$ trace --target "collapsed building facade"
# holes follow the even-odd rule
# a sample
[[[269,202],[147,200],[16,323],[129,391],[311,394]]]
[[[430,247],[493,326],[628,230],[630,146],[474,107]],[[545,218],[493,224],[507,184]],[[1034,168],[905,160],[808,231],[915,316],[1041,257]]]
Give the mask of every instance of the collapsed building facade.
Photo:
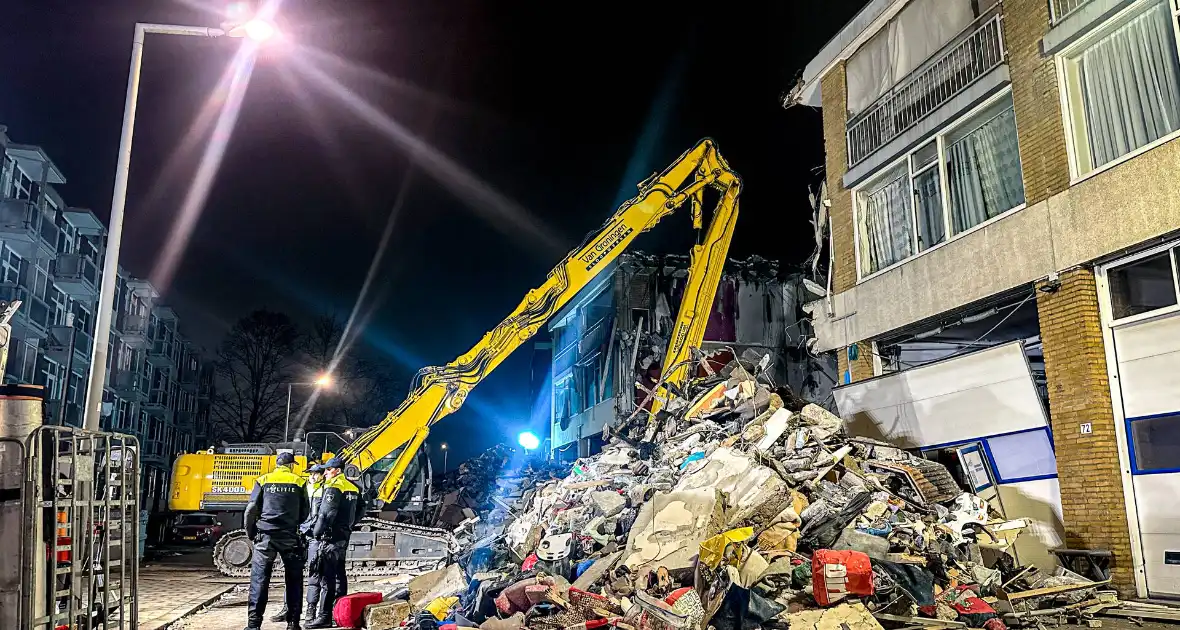
[[[639,386],[655,384],[675,314],[671,305],[679,304],[689,263],[688,256],[657,256],[635,253],[623,255],[551,320],[551,397],[545,402],[550,410],[552,451],[557,458],[570,459],[595,453],[603,446],[603,427],[632,412],[645,394]],[[770,356],[769,377],[809,400],[830,403],[836,374],[835,356],[811,354],[803,342],[811,335],[801,307],[815,296],[804,287],[801,273],[785,271],[775,262],[753,257],[745,261],[728,260],[709,319],[701,350],[714,355],[712,363],[721,367],[747,350]]]
[[[1029,515],[1044,546],[1109,553],[1114,586],[1139,596],[1180,596],[1180,475],[1176,463],[1180,439],[1180,391],[1173,380],[1180,363],[1180,308],[1175,251],[1180,235],[1180,202],[1175,175],[1180,156],[1180,58],[1175,30],[1176,0],[1033,0],[872,0],[811,60],[786,105],[822,107],[833,268],[830,295],[810,306],[819,350],[837,350],[841,385],[834,396],[853,433],[879,438],[967,468],[965,484],[1003,504],[1009,517]]]

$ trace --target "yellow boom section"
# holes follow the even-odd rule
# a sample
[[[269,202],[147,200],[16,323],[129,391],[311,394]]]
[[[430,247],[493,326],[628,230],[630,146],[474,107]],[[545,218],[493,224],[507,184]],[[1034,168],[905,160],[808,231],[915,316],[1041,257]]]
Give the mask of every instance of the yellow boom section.
[[[677,385],[688,375],[687,369],[676,367],[701,340],[722,271],[738,210],[737,203],[741,182],[719,154],[712,140],[704,139],[662,172],[641,183],[639,195],[623,204],[588,243],[568,255],[549,274],[544,284],[530,291],[516,309],[466,353],[445,366],[420,369],[407,399],[378,424],[354,441],[342,453],[352,476],[400,447],[406,445],[381,484],[377,497],[387,504],[397,495],[404,473],[434,423],[460,408],[471,390],[520,345],[524,343],[642,233],[650,229],[686,202],[691,203],[693,223],[698,229],[702,226],[704,190],[711,187],[721,193],[704,242],[693,249],[688,285],[665,360],[665,371],[673,371],[671,383]]]

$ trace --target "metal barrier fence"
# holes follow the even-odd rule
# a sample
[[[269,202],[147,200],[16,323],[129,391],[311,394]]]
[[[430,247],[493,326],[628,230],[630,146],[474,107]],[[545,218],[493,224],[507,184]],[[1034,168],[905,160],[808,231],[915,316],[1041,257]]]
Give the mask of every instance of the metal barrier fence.
[[[11,533],[25,531],[25,495],[24,490],[25,468],[24,445],[18,440],[10,438],[0,438],[0,532],[10,533],[6,536],[0,536],[0,555],[5,559],[0,564],[0,628],[20,628],[22,604],[25,593],[23,586],[26,559],[23,550],[23,537]]]
[[[937,53],[875,100],[868,108],[850,120],[847,126],[848,166],[854,166],[878,149],[904,132],[980,78],[1002,63],[1006,58],[1001,29],[1002,15],[997,13],[981,16],[974,29],[967,29]]]
[[[56,426],[44,426],[35,430],[25,443],[24,520],[24,628],[31,630],[54,630],[63,626],[74,630],[134,630],[138,624],[137,590],[139,554],[139,446],[135,437]]]

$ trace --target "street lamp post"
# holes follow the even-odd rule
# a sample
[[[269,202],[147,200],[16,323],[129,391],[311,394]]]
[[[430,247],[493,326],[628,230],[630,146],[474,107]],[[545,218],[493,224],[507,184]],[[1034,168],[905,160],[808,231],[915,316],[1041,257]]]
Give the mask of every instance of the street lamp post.
[[[287,383],[288,394],[286,404],[286,409],[283,442],[288,441],[289,424],[292,400],[292,394],[293,386],[297,385],[306,386],[313,386],[317,388],[325,388],[331,385],[331,377],[327,374],[323,374],[314,381],[308,382],[291,382]]]
[[[447,463],[448,447],[446,443],[442,443],[441,446],[444,456],[444,468],[443,473],[445,474],[447,470]]]
[[[106,248],[93,341],[94,346],[89,374],[84,416],[85,429],[96,431],[100,429],[100,412],[106,376],[110,329],[114,313],[114,297],[117,281],[117,272],[130,163],[131,151],[141,71],[144,40],[147,33],[204,37],[248,37],[259,41],[267,39],[275,33],[273,25],[260,20],[252,20],[227,31],[219,28],[143,23],[135,24],[128,82],[116,170]]]

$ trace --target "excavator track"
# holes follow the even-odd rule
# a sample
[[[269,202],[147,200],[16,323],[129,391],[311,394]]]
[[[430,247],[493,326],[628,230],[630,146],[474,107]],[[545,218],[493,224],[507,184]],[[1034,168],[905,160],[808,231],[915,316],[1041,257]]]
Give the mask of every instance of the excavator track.
[[[363,518],[354,528],[346,560],[346,574],[355,576],[415,575],[442,568],[457,549],[455,538],[448,530],[431,528],[374,518]],[[214,546],[213,561],[219,572],[228,577],[249,577],[251,568],[252,544],[243,528],[226,533]],[[282,574],[282,561],[276,563],[273,574]]]

